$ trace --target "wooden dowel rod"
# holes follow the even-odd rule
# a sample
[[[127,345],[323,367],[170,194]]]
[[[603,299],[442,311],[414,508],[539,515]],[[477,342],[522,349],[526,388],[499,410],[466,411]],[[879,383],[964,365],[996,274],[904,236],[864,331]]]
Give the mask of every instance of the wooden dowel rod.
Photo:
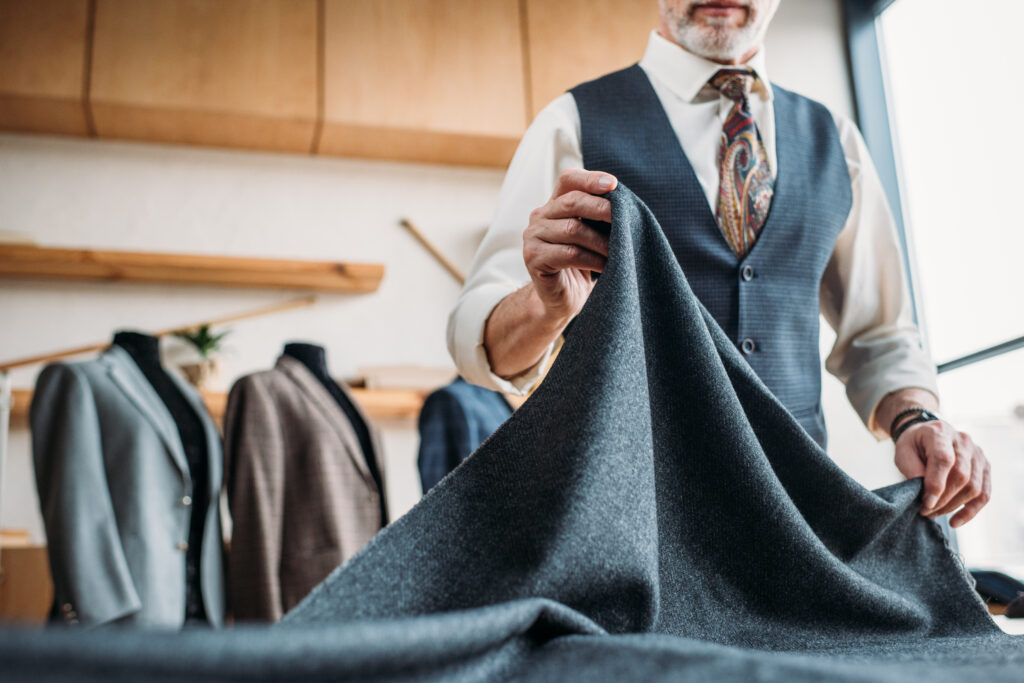
[[[311,306],[316,303],[317,299],[313,294],[284,302],[240,313],[213,319],[200,323],[182,327],[169,328],[153,333],[153,336],[161,337],[180,331],[186,332],[196,330],[204,326],[212,327],[247,319],[269,315],[289,310]]]
[[[450,274],[461,284],[465,283],[466,278],[459,268],[457,267],[429,241],[427,237],[420,232],[408,219],[403,218],[400,222],[403,227],[407,229]]]
[[[0,365],[0,372],[24,366],[56,360],[68,357],[92,352],[101,350],[109,346],[110,342],[107,341],[102,343],[83,346],[52,353],[29,357],[13,361]]]
[[[160,337],[179,331],[192,331],[207,325],[212,327],[251,318],[263,316],[288,310],[311,306],[316,302],[316,296],[306,296],[286,302],[193,324],[169,328],[153,333],[153,336]],[[5,363],[0,365],[0,372],[4,372],[15,368],[103,350],[110,345],[109,340],[102,342],[21,359]]]

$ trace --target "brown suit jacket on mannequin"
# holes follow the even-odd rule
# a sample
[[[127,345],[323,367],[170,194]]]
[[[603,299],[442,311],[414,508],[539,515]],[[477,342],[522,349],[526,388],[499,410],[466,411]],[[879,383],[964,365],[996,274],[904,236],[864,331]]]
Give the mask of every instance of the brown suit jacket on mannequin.
[[[237,621],[276,621],[334,569],[362,548],[382,528],[380,492],[368,469],[356,435],[347,418],[328,391],[300,361],[282,355],[273,369],[241,378],[230,391],[225,420],[225,465],[227,492],[233,527],[228,567],[229,606]],[[379,435],[370,427],[376,453],[381,454]]]

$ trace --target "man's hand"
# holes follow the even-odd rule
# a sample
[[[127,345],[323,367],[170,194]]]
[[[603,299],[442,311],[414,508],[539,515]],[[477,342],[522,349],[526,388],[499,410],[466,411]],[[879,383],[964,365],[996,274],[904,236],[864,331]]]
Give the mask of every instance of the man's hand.
[[[524,232],[524,261],[546,317],[551,321],[560,321],[563,325],[579,312],[593,288],[590,271],[602,272],[608,255],[608,238],[584,223],[582,219],[606,222],[611,220],[611,202],[601,196],[617,186],[616,178],[606,173],[586,171],[582,169],[568,169],[562,173],[549,202],[531,212],[529,225]]]
[[[942,516],[964,506],[950,521],[950,526],[958,527],[973,519],[988,502],[991,495],[991,481],[990,466],[982,451],[967,434],[960,432],[944,421],[932,421],[913,425],[900,436],[896,444],[895,465],[908,478],[924,476],[924,492],[922,514],[932,518]]]
[[[924,477],[923,506],[920,514],[933,518],[952,512],[962,505],[963,507],[950,521],[951,526],[958,527],[973,519],[989,501],[992,489],[990,466],[981,449],[965,434],[943,421],[931,421],[913,425],[900,435],[895,448],[895,465],[906,478]],[[876,423],[887,430],[895,419],[905,408],[920,407],[933,412],[938,410],[938,399],[929,391],[916,388],[905,388],[886,395],[878,405],[875,414]]]
[[[531,283],[504,298],[493,310],[485,323],[484,346],[492,371],[500,377],[511,378],[535,365],[585,303],[594,285],[590,271],[603,271],[608,252],[608,238],[583,223],[581,219],[609,222],[611,218],[610,201],[600,196],[616,187],[617,179],[606,173],[569,169],[561,174],[551,200],[531,213],[529,226],[524,231],[523,258],[531,278]]]

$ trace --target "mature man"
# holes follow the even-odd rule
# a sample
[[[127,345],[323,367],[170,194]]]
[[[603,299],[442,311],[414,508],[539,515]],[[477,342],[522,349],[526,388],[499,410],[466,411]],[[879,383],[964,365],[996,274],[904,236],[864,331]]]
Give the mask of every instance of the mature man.
[[[817,441],[826,444],[821,398],[818,325],[819,309],[838,335],[825,367],[845,383],[849,400],[875,438],[895,437],[895,464],[906,477],[925,476],[923,514],[935,517],[961,509],[950,521],[954,528],[972,519],[990,498],[990,464],[969,437],[933,415],[938,406],[934,365],[922,349],[912,315],[893,218],[862,139],[853,124],[812,101],[769,83],[762,41],[780,0],[660,0],[660,24],[638,65],[579,86],[550,103],[527,129],[506,176],[495,218],[475,260],[469,280],[449,320],[448,345],[460,371],[471,382],[509,392],[525,392],[536,382],[555,342],[585,302],[607,257],[608,239],[582,221],[610,221],[610,202],[602,196],[621,180],[653,209],[694,291],[773,392]]]

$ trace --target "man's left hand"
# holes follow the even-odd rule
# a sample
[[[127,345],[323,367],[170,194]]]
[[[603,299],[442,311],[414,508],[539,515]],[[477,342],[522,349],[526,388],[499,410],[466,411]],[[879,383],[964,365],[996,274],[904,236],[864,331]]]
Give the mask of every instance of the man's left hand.
[[[961,510],[950,519],[950,526],[958,527],[973,519],[989,501],[992,487],[989,462],[982,451],[967,434],[959,431],[944,421],[930,421],[911,426],[898,439],[895,450],[895,465],[908,478],[924,476],[924,493],[921,514],[933,518],[950,513],[962,506]]]

